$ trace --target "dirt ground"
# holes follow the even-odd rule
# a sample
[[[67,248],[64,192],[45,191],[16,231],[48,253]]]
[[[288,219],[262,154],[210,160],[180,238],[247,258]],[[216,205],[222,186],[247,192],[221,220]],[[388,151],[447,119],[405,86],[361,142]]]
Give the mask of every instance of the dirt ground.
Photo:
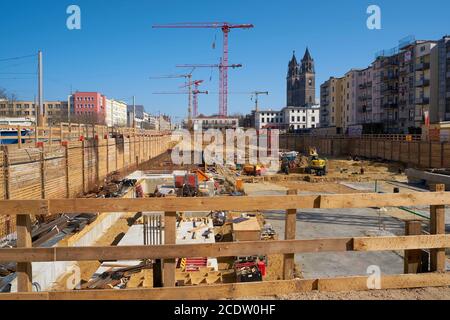
[[[353,193],[358,193],[362,191],[356,190],[341,184],[335,183],[313,183],[298,181],[300,182],[285,181],[281,181],[276,183],[276,184],[284,187],[291,190],[297,190],[300,192],[315,192],[319,193],[323,192],[330,193],[344,194]]]
[[[242,299],[259,300],[338,300],[450,300],[450,287],[444,287],[440,288],[426,288],[412,289],[390,290],[368,291],[356,292],[358,291],[346,292],[320,292],[298,293],[286,295],[267,297],[248,297]]]

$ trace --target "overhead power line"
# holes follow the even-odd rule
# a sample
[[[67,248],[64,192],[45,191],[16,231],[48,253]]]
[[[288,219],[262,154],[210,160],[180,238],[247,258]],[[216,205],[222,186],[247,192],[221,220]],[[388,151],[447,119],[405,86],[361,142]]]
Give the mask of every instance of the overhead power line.
[[[16,57],[6,58],[0,59],[0,62],[9,61],[24,59],[32,57],[36,57],[37,55],[35,54],[31,54],[33,55],[20,56]]]

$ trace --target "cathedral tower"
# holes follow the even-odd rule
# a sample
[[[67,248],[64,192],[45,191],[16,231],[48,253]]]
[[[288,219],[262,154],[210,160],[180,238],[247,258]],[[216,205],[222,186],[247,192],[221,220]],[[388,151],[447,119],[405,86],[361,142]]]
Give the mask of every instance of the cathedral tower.
[[[293,56],[289,64],[287,79],[287,106],[294,107],[302,107],[315,104],[315,68],[314,61],[311,56],[308,47],[300,64],[298,64],[294,51]]]

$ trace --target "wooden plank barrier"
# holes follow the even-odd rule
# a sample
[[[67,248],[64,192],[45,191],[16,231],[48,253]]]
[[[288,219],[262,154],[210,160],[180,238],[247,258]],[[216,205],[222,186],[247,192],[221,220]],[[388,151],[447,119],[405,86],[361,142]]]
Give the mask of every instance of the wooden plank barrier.
[[[159,151],[154,153],[153,159],[169,149],[170,137],[168,132],[143,131],[133,131],[132,141],[119,135],[110,136],[119,132],[126,133],[125,128],[115,132],[108,133],[108,128],[100,126],[73,125],[69,126],[62,124],[58,128],[30,127],[10,127],[15,130],[19,129],[17,137],[2,137],[10,139],[18,138],[20,143],[2,146],[0,153],[0,199],[50,199],[79,197],[94,190],[103,183],[107,175],[116,170],[126,173],[136,169],[136,166],[151,159],[147,157],[142,157],[140,162],[124,160],[130,158],[130,152],[139,142],[139,135],[153,138],[148,140],[141,139],[142,149],[149,148],[156,149],[156,138],[160,139]],[[0,220],[0,240],[16,231],[15,216],[11,221],[3,216]],[[23,129],[31,130],[32,136],[22,134]],[[35,140],[40,143],[35,144]]]
[[[432,249],[437,253],[436,264],[438,273],[427,273],[416,275],[385,276],[384,288],[404,288],[428,286],[450,286],[450,276],[441,269],[439,252],[450,246],[450,236],[440,232],[443,221],[442,210],[443,206],[450,203],[450,192],[432,192],[431,193],[387,194],[301,195],[251,197],[234,197],[231,202],[229,197],[205,198],[183,198],[103,199],[26,200],[22,201],[8,200],[0,201],[0,214],[18,215],[19,237],[18,248],[8,249],[0,249],[0,261],[18,261],[21,284],[18,291],[27,292],[31,291],[30,262],[79,261],[157,259],[165,259],[164,289],[72,292],[0,295],[0,299],[17,298],[70,299],[109,299],[113,297],[125,299],[146,299],[153,298],[180,299],[187,288],[173,288],[175,284],[175,258],[190,256],[225,257],[254,255],[285,254],[289,263],[295,253],[335,252],[356,251],[363,252]],[[30,214],[71,213],[94,212],[121,212],[148,211],[148,209],[165,212],[165,246],[135,246],[31,248],[27,242],[28,224],[22,218]],[[432,211],[436,213],[436,226],[431,235],[416,235],[393,237],[364,237],[321,239],[295,240],[295,229],[294,208],[351,208],[393,206],[406,206],[413,205],[431,205]],[[289,240],[221,243],[190,245],[175,245],[176,211],[208,211],[217,209],[224,210],[250,211],[276,209],[286,209],[286,220]],[[348,290],[368,290],[367,277],[352,277],[350,278],[302,280],[288,280],[283,282],[210,286],[206,289],[192,288],[197,294],[190,294],[188,298],[202,298],[207,299],[243,296],[270,295],[277,291],[284,293],[317,290],[333,291]],[[292,270],[284,270],[287,277],[291,277]]]

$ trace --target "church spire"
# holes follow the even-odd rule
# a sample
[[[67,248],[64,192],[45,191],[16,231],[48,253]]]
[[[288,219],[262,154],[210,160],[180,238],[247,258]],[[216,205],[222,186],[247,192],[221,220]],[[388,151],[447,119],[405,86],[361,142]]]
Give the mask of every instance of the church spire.
[[[303,58],[301,62],[301,67],[302,73],[315,73],[314,59],[312,58],[308,47],[307,47]]]
[[[310,54],[309,49],[307,46],[306,49],[305,54],[302,61],[311,61],[313,60]]]
[[[289,65],[291,67],[297,66],[298,64],[295,54],[295,49],[293,52],[293,55]]]

